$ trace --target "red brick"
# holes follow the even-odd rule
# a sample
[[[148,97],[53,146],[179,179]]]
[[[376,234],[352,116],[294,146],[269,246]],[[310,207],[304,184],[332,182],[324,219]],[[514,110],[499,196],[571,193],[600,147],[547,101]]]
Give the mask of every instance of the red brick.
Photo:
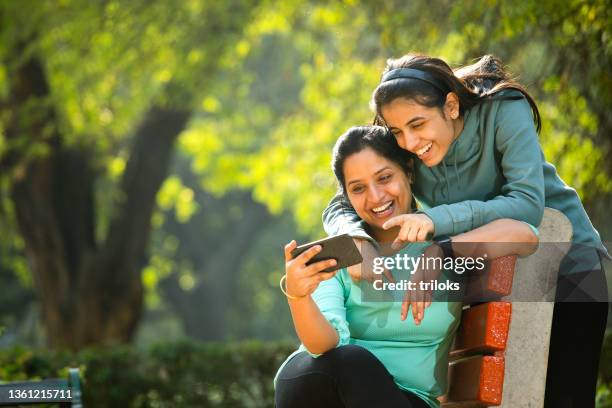
[[[450,363],[449,374],[450,388],[447,396],[449,402],[442,405],[446,408],[463,406],[494,405],[500,405],[503,391],[504,369],[504,357],[490,356],[475,356]],[[465,405],[455,405],[462,402]]]
[[[516,256],[507,256],[498,258],[489,262],[486,269],[480,272],[475,270],[468,272],[472,275],[467,276],[465,298],[465,303],[476,303],[498,299],[511,294],[516,258]]]
[[[511,303],[507,302],[490,302],[471,307],[463,311],[462,316],[461,323],[456,336],[454,345],[450,355],[454,357],[478,354],[491,354],[496,352],[505,350],[507,341],[510,323],[512,307]]]
[[[510,294],[512,289],[513,277],[515,268],[516,256],[506,256],[497,258],[491,261],[489,265],[489,271],[487,285],[487,290],[494,293],[499,294],[502,296],[506,296]]]

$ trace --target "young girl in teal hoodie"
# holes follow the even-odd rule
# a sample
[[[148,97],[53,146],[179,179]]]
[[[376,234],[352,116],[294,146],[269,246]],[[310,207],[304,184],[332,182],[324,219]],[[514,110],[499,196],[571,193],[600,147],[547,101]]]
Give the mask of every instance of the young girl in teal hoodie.
[[[512,218],[539,226],[545,206],[560,210],[568,217],[573,227],[572,248],[562,263],[558,281],[549,355],[546,394],[546,407],[593,407],[599,357],[608,311],[606,283],[599,256],[610,256],[589,219],[575,190],[565,184],[558,175],[554,166],[545,160],[537,135],[541,127],[540,116],[535,102],[521,85],[512,80],[495,58],[486,55],[476,64],[454,71],[441,59],[408,54],[402,58],[389,60],[380,83],[373,92],[372,105],[376,113],[375,122],[389,128],[400,147],[413,153],[416,157],[413,192],[421,211],[396,217],[386,222],[384,228],[401,227],[394,245],[454,235],[468,231],[500,218]],[[360,219],[345,200],[338,196],[330,204],[323,215],[326,232],[332,234],[347,232],[356,238],[370,240]],[[424,319],[423,302],[411,305],[415,320]],[[401,316],[405,320],[408,307],[404,305]],[[583,289],[587,277],[589,282],[588,289]]]

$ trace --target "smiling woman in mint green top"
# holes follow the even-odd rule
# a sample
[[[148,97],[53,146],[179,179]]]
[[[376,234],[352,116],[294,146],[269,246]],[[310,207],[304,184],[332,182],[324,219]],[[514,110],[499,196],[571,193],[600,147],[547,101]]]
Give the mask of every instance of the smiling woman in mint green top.
[[[436,398],[446,392],[447,382],[448,353],[461,315],[461,302],[433,302],[427,310],[427,317],[417,326],[412,319],[400,320],[401,300],[380,300],[362,301],[362,288],[367,287],[367,283],[357,284],[352,281],[346,269],[342,269],[331,279],[321,282],[312,297],[321,312],[338,333],[339,340],[335,347],[351,344],[362,346],[376,356],[384,365],[400,388],[417,394],[431,407],[439,406]],[[408,245],[402,252],[415,257],[420,256],[427,245],[420,243]],[[279,374],[287,362],[298,353],[309,350],[302,344],[286,361],[279,369]],[[365,299],[371,299],[372,295],[366,295]],[[321,354],[312,354],[314,358]]]
[[[277,407],[356,407],[369,406],[431,408],[439,406],[437,398],[446,392],[447,382],[448,352],[461,314],[461,303],[433,302],[424,317],[405,320],[400,317],[403,293],[377,292],[369,282],[355,283],[346,269],[329,273],[320,272],[332,265],[333,261],[322,261],[309,265],[305,265],[321,248],[313,247],[292,260],[290,253],[297,245],[293,241],[285,247],[286,267],[286,292],[296,331],[302,344],[281,366],[275,378]],[[368,232],[381,244],[393,242],[397,234],[398,228],[383,229],[382,225],[393,217],[410,212],[412,197],[410,186],[412,157],[397,146],[392,135],[382,126],[351,128],[339,138],[334,149],[333,169],[344,194],[364,221]],[[453,237],[453,242],[537,242],[537,236],[526,223],[512,220],[498,220],[473,231]],[[440,248],[424,243],[415,243],[401,249],[406,256],[419,257],[425,252],[435,254]],[[535,249],[532,244],[524,248],[514,247],[518,255],[526,255]],[[401,278],[397,271],[392,271],[396,282]],[[495,257],[509,254],[499,253]]]

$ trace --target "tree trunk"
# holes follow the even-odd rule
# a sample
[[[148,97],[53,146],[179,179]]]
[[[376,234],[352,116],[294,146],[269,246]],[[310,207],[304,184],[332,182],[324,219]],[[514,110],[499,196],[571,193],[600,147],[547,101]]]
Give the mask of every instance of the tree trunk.
[[[27,148],[13,149],[0,159],[0,167],[11,172],[15,179],[12,185],[11,197],[15,205],[17,222],[25,243],[26,254],[30,262],[50,346],[78,349],[88,345],[127,342],[132,338],[141,315],[143,291],[140,274],[145,258],[156,194],[166,176],[174,142],[188,120],[189,113],[153,107],[144,117],[134,136],[134,141],[121,186],[121,200],[116,209],[105,242],[95,243],[94,190],[96,175],[88,148],[79,145],[65,146],[59,133],[56,114],[48,102],[50,93],[42,65],[33,56],[17,66],[9,76],[9,108],[12,113],[5,134],[9,141],[29,142]],[[45,154],[32,156],[36,144],[45,148]]]
[[[164,296],[180,317],[186,334],[192,338],[207,341],[221,341],[227,339],[226,313],[237,300],[237,290],[239,273],[246,255],[254,245],[259,232],[271,222],[271,216],[264,206],[253,201],[249,193],[234,192],[220,200],[211,198],[207,203],[208,213],[219,214],[220,210],[214,210],[219,206],[226,206],[228,202],[239,203],[243,213],[239,220],[225,220],[226,232],[223,236],[209,234],[204,230],[196,248],[191,248],[188,242],[182,251],[194,263],[195,271],[200,281],[192,290],[186,291],[180,287],[177,274],[173,274],[159,283]],[[181,225],[172,224],[166,228],[179,236],[190,236]],[[195,228],[199,228],[205,223],[194,220]],[[206,217],[201,213],[198,217]]]

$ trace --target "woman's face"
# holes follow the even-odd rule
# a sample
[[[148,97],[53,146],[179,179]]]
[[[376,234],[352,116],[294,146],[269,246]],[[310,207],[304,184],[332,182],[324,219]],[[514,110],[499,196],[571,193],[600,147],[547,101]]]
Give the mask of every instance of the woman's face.
[[[398,98],[381,108],[382,115],[388,127],[395,136],[400,147],[413,153],[427,166],[431,167],[440,163],[448,151],[451,144],[463,127],[463,123],[459,116],[459,106],[456,94],[450,93],[442,111],[437,108],[430,108],[408,99]]]
[[[412,196],[409,178],[400,166],[382,156],[369,147],[346,158],[343,165],[345,187],[349,200],[359,216],[363,220],[372,227],[381,228],[385,221],[394,216],[409,213]]]

